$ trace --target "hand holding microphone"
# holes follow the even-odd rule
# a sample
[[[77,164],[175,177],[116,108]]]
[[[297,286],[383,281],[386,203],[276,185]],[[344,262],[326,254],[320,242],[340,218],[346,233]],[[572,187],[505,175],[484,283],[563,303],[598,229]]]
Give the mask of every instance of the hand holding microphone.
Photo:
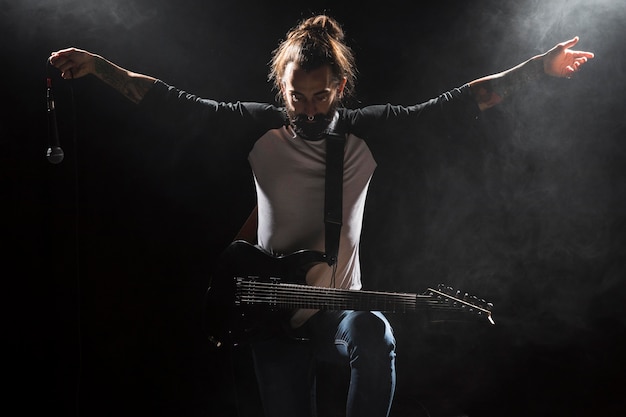
[[[74,48],[68,48],[51,53],[47,60],[47,70],[49,65],[60,71],[61,78],[69,80],[82,77],[88,74],[95,74],[95,65],[96,55],[80,49]],[[56,165],[64,160],[64,152],[60,145],[56,115],[55,103],[53,95],[51,77],[46,77],[46,94],[48,121],[49,139],[48,138],[49,145],[46,155],[49,162]]]

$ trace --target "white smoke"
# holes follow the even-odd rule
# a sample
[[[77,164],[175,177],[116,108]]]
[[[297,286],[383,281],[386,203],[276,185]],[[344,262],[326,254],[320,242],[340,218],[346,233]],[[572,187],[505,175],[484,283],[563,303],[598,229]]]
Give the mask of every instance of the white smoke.
[[[140,4],[139,0],[23,0],[16,2],[0,1],[4,23],[12,27],[17,35],[26,39],[41,34],[41,30],[72,31],[83,31],[94,32],[105,28],[110,30],[117,28],[123,30],[129,30],[156,17],[158,9]]]

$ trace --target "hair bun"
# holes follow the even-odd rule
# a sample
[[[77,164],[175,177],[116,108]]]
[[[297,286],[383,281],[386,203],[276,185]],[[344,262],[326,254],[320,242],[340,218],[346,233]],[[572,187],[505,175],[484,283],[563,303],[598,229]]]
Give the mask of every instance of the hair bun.
[[[326,15],[316,15],[305,20],[299,25],[298,29],[302,31],[317,32],[325,34],[341,42],[344,40],[344,33],[341,27],[337,21]]]

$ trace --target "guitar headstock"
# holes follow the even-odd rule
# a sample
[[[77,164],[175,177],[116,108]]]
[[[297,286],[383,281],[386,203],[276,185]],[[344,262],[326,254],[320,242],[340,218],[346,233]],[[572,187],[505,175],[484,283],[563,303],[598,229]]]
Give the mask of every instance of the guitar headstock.
[[[448,307],[459,310],[463,310],[476,315],[484,317],[493,325],[495,324],[491,311],[493,307],[493,304],[477,297],[477,296],[462,292],[444,284],[439,284],[436,289],[428,288],[425,294],[435,299],[446,307]]]

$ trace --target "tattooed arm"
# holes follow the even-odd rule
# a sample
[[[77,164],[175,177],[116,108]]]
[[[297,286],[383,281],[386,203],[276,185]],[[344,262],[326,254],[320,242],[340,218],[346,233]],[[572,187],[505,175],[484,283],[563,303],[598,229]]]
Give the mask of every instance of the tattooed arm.
[[[114,88],[134,103],[139,103],[152,86],[156,80],[154,77],[132,72],[120,67],[100,56],[86,51],[74,48],[69,48],[54,52],[50,55],[49,60],[50,64],[61,71],[61,75],[64,79],[77,78],[90,74],[94,75]]]
[[[469,83],[473,94],[481,110],[485,110],[499,103],[514,93],[545,74],[557,77],[569,77],[579,70],[581,66],[594,56],[592,52],[576,51],[569,49],[578,43],[579,37],[560,43],[545,53],[534,57],[519,65],[503,72],[478,79]]]

